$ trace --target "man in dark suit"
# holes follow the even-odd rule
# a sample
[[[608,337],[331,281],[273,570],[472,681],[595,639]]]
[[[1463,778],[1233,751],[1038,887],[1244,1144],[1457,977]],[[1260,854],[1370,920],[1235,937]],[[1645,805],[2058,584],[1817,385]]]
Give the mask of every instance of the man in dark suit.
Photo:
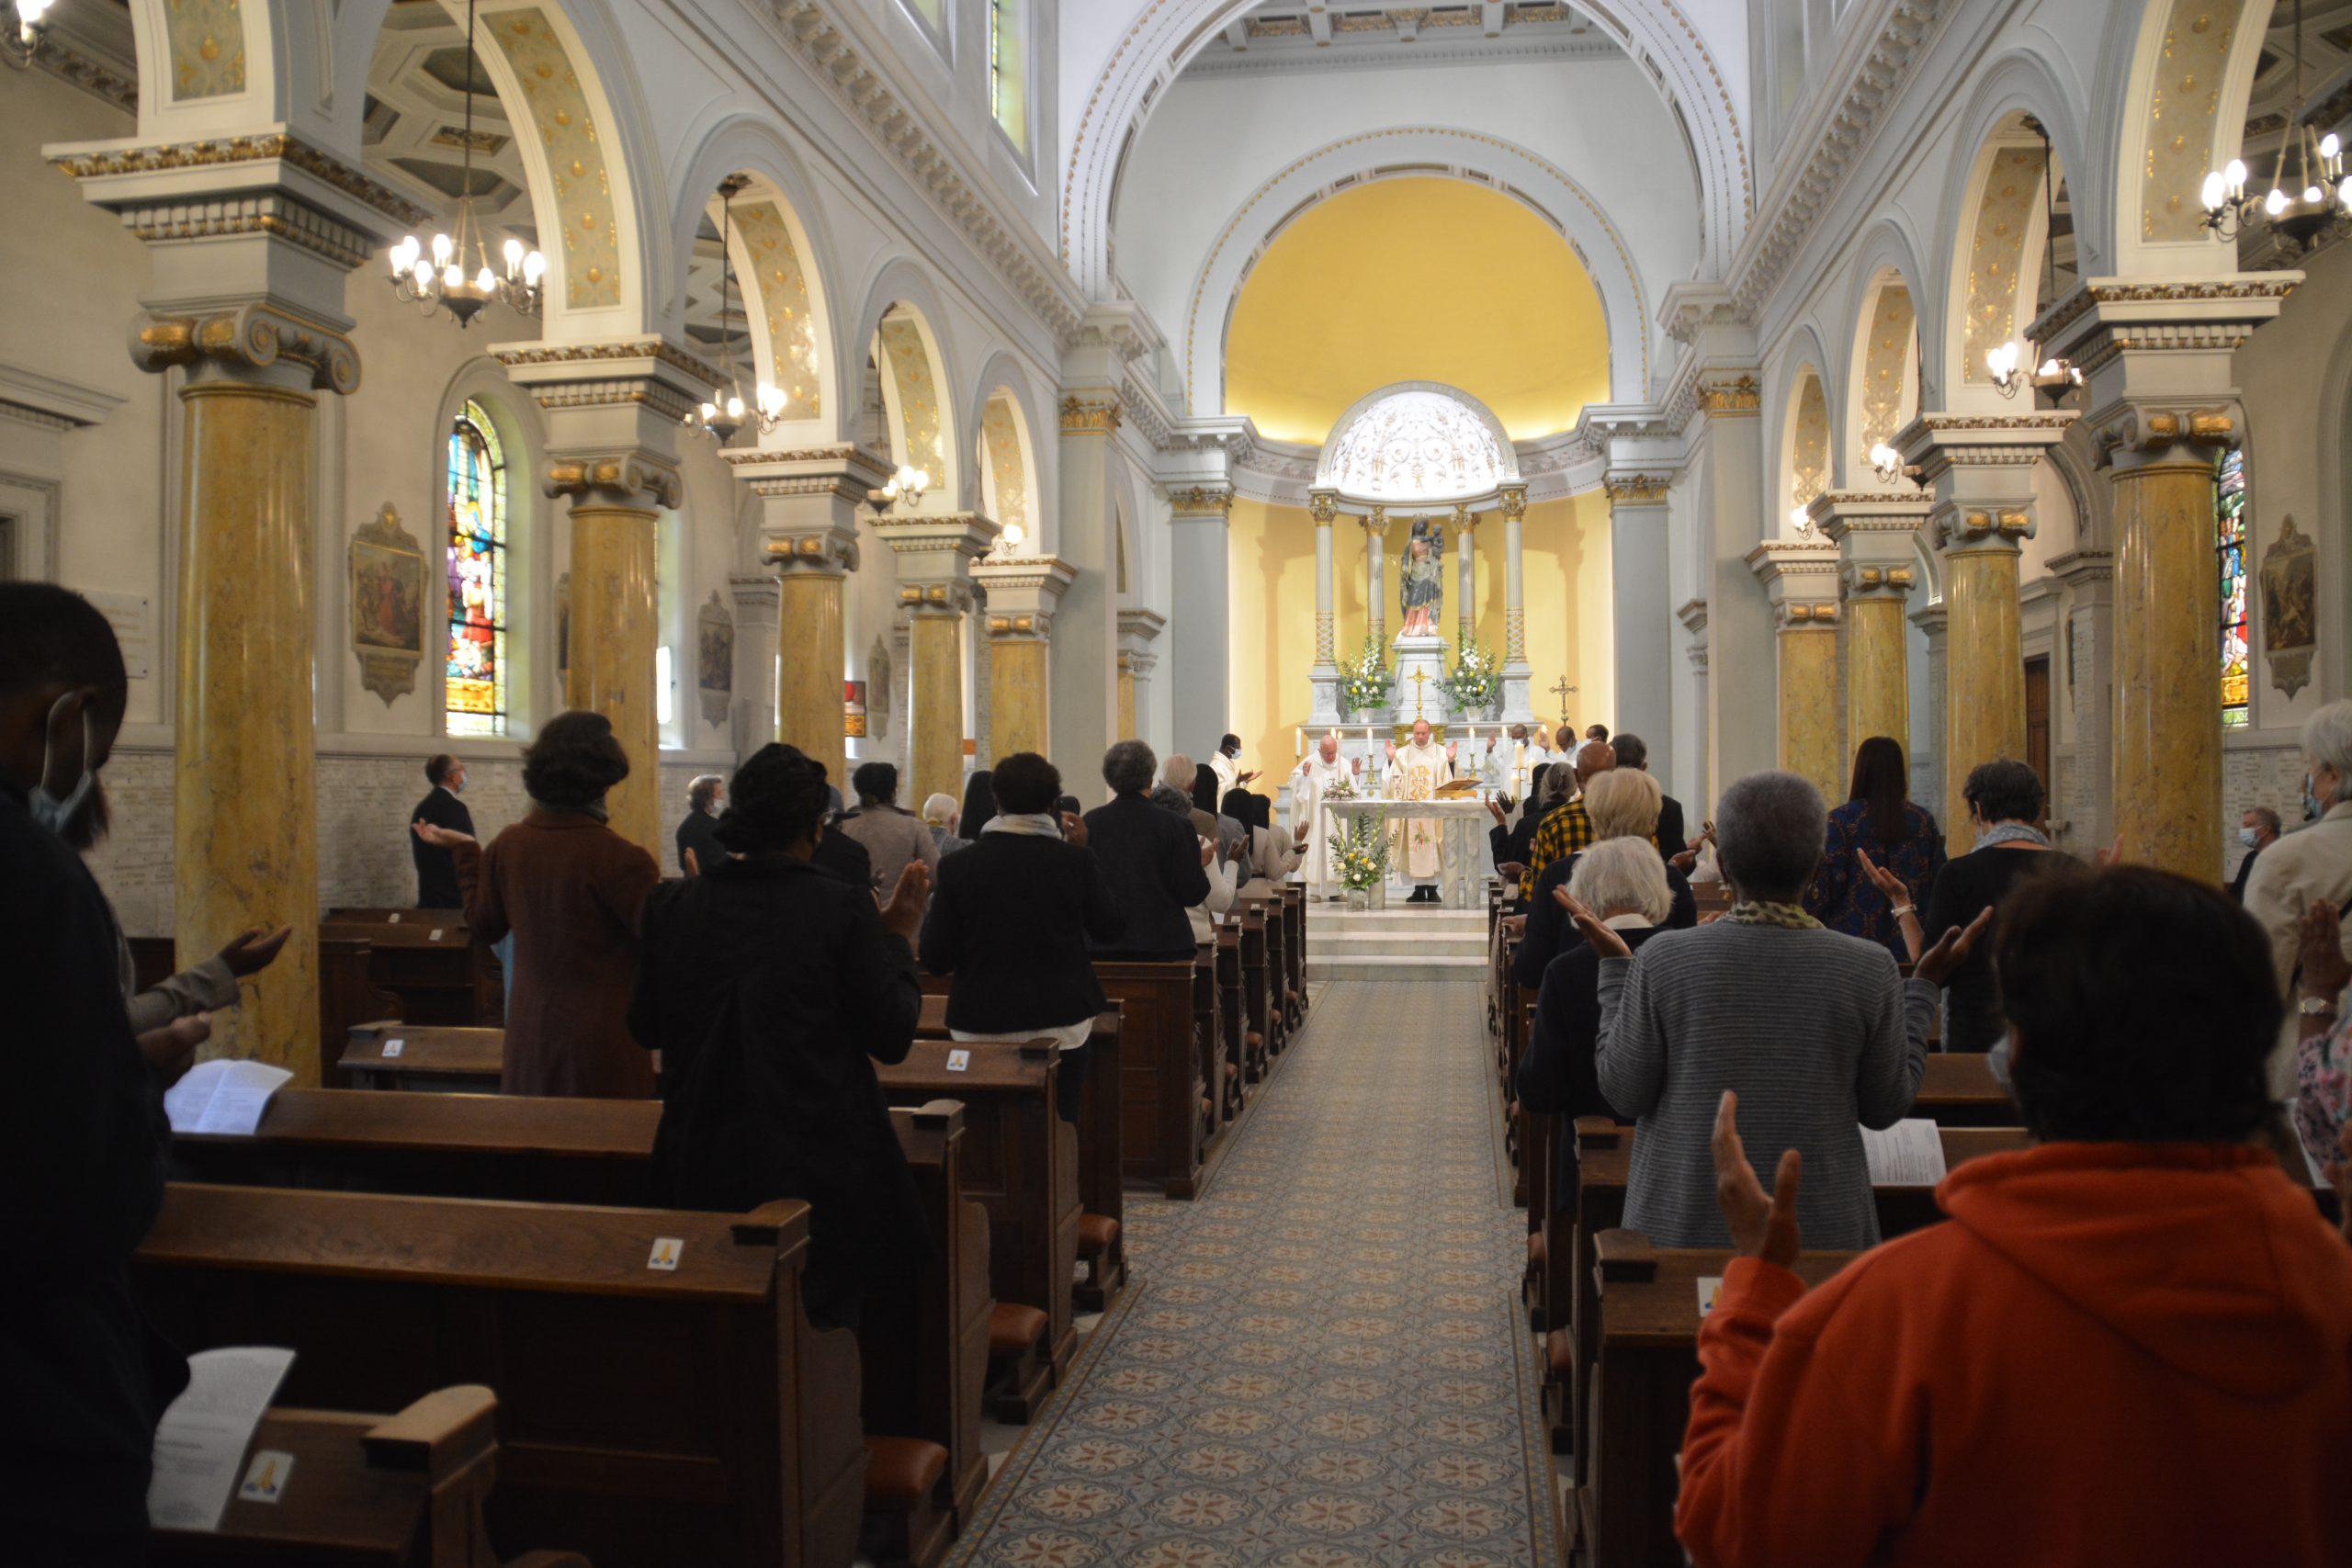
[[[1656,841],[1662,856],[1669,861],[1687,848],[1684,810],[1680,803],[1671,796],[1662,795],[1662,802],[1656,829]],[[1621,733],[1612,741],[1619,767],[1646,772],[1646,745],[1638,735]]]
[[[717,838],[718,816],[724,804],[724,778],[714,773],[696,776],[689,784],[688,811],[676,829],[675,840],[680,874],[696,874],[708,872],[725,858],[727,852]]]
[[[425,762],[424,772],[431,787],[427,795],[408,816],[411,823],[420,820],[473,837],[474,826],[469,811],[458,797],[466,781],[466,764],[449,754],[435,754]],[[418,883],[417,908],[455,909],[463,908],[451,850],[429,844],[412,831],[409,836]]]
[[[1083,818],[1088,840],[1114,902],[1125,917],[1125,931],[1114,941],[1091,942],[1094,953],[1133,960],[1191,960],[1196,949],[1187,910],[1209,896],[1207,867],[1215,856],[1216,845],[1194,832],[1189,821],[1154,806],[1150,799],[1158,761],[1148,744],[1130,739],[1113,745],[1104,755],[1102,773],[1115,798]]]
[[[2248,852],[2241,859],[2231,888],[2233,898],[2243,907],[2246,886],[2258,855],[2279,838],[2281,826],[2278,813],[2268,807],[2256,806],[2243,814],[2239,838]]]

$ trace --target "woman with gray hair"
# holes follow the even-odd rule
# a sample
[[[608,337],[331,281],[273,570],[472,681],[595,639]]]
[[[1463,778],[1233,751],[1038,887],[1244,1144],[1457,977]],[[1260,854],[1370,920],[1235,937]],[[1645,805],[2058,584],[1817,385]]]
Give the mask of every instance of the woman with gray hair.
[[[1577,865],[1587,850],[1550,863],[1537,878],[1513,974],[1517,985],[1533,991],[1543,986],[1548,964],[1581,942],[1564,904]],[[1663,798],[1659,784],[1645,773],[1619,767],[1594,776],[1584,789],[1584,805],[1597,842],[1630,838],[1658,853],[1655,837]],[[1671,929],[1688,929],[1697,924],[1697,906],[1684,873],[1660,862],[1672,904],[1654,923]]]
[[[1544,969],[1531,1043],[1516,1074],[1515,1089],[1520,1103],[1532,1113],[1564,1117],[1618,1116],[1598,1084],[1594,1055],[1600,1022],[1599,954],[1579,937]],[[1597,914],[1630,951],[1636,951],[1662,931],[1671,905],[1666,864],[1644,839],[1617,836],[1579,853],[1566,886],[1565,893]],[[1554,1174],[1555,1202],[1573,1208],[1578,1177],[1572,1139],[1559,1138]]]
[[[2299,982],[2299,923],[2320,903],[2340,912],[2352,899],[2352,699],[2324,705],[2303,724],[2301,739],[2306,771],[2302,783],[2305,824],[2263,850],[2246,886],[2245,905],[2269,941],[2274,968],[2291,1011],[2302,1009],[2316,1017],[2324,1001],[2332,1012],[2335,998],[2310,994]],[[2291,1051],[2274,1058],[2273,1089],[2283,1100],[2290,1090],[2279,1069],[2291,1070]]]
[[[1762,1169],[1777,1169],[1783,1150],[1801,1150],[1804,1178],[1798,1206],[1805,1235],[1834,1249],[1874,1247],[1880,1235],[1859,1124],[1884,1129],[1910,1111],[1924,1071],[1929,1018],[1940,982],[1973,947],[1990,914],[1930,949],[1906,985],[1884,946],[1828,931],[1801,907],[1826,842],[1826,807],[1815,786],[1792,773],[1766,772],[1739,780],[1724,791],[1714,814],[1720,859],[1736,902],[1721,921],[1651,939],[1640,952],[1572,894],[1568,909],[1598,958],[1597,1084],[1610,1103],[1637,1124],[1623,1224],[1664,1247],[1726,1247],[1730,1240],[1715,1199],[1710,1143],[1724,1091],[1738,1093],[1743,1129]]]

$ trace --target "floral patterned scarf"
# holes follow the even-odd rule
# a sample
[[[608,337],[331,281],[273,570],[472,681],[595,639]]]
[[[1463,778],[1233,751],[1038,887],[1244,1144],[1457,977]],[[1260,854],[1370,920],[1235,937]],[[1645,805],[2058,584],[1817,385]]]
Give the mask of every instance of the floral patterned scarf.
[[[1820,929],[1821,922],[1804,910],[1801,905],[1757,900],[1744,900],[1735,904],[1723,919],[1736,924],[1775,927],[1786,929]]]

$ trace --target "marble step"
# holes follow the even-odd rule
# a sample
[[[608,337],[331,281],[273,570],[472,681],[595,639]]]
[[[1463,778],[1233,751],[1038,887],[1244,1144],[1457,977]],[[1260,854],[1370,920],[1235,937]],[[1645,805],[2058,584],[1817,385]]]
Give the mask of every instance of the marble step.
[[[1427,906],[1394,905],[1386,910],[1349,913],[1335,905],[1315,908],[1306,917],[1309,940],[1327,935],[1360,936],[1383,935],[1411,942],[1430,935],[1449,936],[1474,935],[1483,940],[1488,928],[1484,909],[1456,910]]]
[[[1488,950],[1484,931],[1467,931],[1405,932],[1384,931],[1375,932],[1330,934],[1312,931],[1307,940],[1306,955],[1310,963],[1319,957],[1375,957],[1385,954],[1405,958],[1427,956],[1481,958]]]
[[[1357,980],[1388,983],[1454,982],[1476,985],[1483,980],[1486,971],[1485,955],[1471,957],[1381,955],[1363,957],[1318,957],[1311,953],[1306,959],[1306,976],[1310,982]]]

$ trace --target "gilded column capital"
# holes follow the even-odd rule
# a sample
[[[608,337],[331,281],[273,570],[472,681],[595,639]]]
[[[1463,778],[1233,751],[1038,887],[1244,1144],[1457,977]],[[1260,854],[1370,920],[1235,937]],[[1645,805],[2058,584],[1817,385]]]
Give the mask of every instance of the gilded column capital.
[[[675,508],[684,496],[679,468],[667,458],[638,448],[603,452],[570,452],[550,457],[542,484],[543,492],[551,498],[570,498],[573,502],[619,506]]]
[[[1385,541],[1388,527],[1388,520],[1385,505],[1373,505],[1367,515],[1357,521],[1368,537]]]
[[[909,615],[942,616],[960,615],[973,609],[977,602],[973,585],[968,580],[902,584],[899,596],[900,605]]]
[[[1604,494],[1612,506],[1663,506],[1668,502],[1673,478],[1672,474],[1637,470],[1611,470],[1604,476],[1602,486]]]
[[[971,576],[985,593],[989,611],[987,628],[991,639],[1023,638],[1044,641],[1049,637],[1051,618],[1062,595],[1077,578],[1077,569],[1056,557],[1012,557],[981,558],[972,566]]]
[[[1116,433],[1123,420],[1123,405],[1117,393],[1106,388],[1065,396],[1058,404],[1059,425],[1063,434],[1108,436]]]
[[[1182,517],[1228,519],[1235,498],[1233,488],[1224,485],[1194,485],[1171,489],[1168,493],[1172,516]]]
[[[899,602],[912,612],[960,613],[972,607],[976,561],[988,553],[1001,531],[996,522],[976,513],[913,514],[903,517],[888,512],[875,519],[874,527],[895,556],[900,585]]]
[[[1457,502],[1454,508],[1452,525],[1461,536],[1467,536],[1474,532],[1480,519],[1467,502]]]
[[[766,558],[780,575],[840,576],[857,570],[861,561],[859,542],[854,530],[829,528],[794,534],[771,535],[765,541]]]
[[[1049,642],[1052,615],[1044,613],[1029,612],[1001,614],[991,612],[986,618],[986,631],[991,642]]]
[[[1905,600],[1916,584],[1916,571],[1908,566],[1885,566],[1848,561],[1840,569],[1842,587],[1848,599],[1889,598],[1898,601]]]
[[[1310,491],[1308,500],[1308,509],[1311,518],[1318,526],[1330,527],[1338,515],[1338,491],[1331,490],[1318,489]]]
[[[2036,531],[2036,523],[2030,510],[2023,508],[1984,508],[1951,506],[1939,508],[1933,519],[1938,547],[1947,551],[1996,550],[2015,553]]]
[[[1755,418],[1761,414],[1761,383],[1753,373],[1745,370],[1701,377],[1694,393],[1698,411],[1713,418]]]
[[[2135,467],[2153,460],[2173,459],[2211,463],[2222,453],[2242,444],[2243,411],[2234,400],[2185,400],[2156,401],[2136,399],[2102,410],[2091,436],[2095,467]]]
[[[356,389],[361,376],[356,349],[342,330],[279,303],[256,299],[219,311],[193,314],[149,314],[139,318],[132,333],[131,358],[140,369],[156,374],[174,365],[198,372],[209,369],[235,378],[273,372],[300,374],[312,389],[347,394]]]
[[[1760,545],[1745,558],[1761,584],[1773,609],[1778,627],[1783,631],[1833,630],[1839,615],[1840,561],[1838,547],[1826,542],[1775,540]]]
[[[1526,507],[1527,490],[1525,484],[1500,487],[1498,491],[1499,512],[1507,524],[1517,524],[1522,521]]]

